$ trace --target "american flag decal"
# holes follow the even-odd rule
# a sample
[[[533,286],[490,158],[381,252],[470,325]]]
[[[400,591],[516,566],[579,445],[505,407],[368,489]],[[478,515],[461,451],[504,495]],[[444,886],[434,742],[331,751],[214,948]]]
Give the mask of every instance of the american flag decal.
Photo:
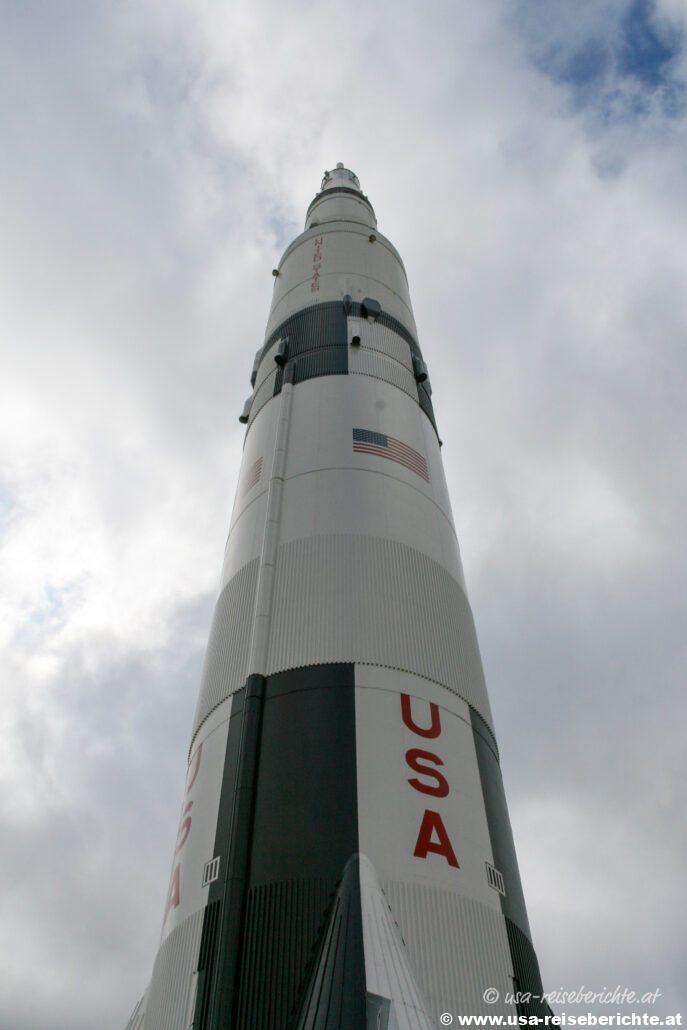
[[[428,483],[430,482],[426,459],[418,452],[401,441],[386,434],[360,428],[353,428],[353,452],[371,454],[397,462],[417,474]]]
[[[260,479],[262,471],[263,461],[262,455],[250,466],[246,470],[240,480],[238,490],[238,497],[245,495]]]

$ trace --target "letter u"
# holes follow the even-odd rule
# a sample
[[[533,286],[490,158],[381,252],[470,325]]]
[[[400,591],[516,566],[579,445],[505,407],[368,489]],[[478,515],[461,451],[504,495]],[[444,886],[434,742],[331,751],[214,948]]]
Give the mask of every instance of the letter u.
[[[425,738],[434,738],[439,736],[441,732],[441,724],[439,707],[434,703],[428,702],[430,711],[431,724],[427,729],[417,725],[412,716],[410,695],[405,694],[401,694],[401,709],[403,722],[411,731]]]

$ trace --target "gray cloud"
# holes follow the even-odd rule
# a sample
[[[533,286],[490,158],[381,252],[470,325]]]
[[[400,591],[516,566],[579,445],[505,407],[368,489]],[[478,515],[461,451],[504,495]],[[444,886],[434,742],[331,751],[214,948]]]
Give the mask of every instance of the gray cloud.
[[[4,683],[0,800],[2,848],[0,1025],[8,1030],[121,1027],[149,976],[159,928],[192,712],[241,448],[238,414],[269,305],[272,265],[300,225],[323,168],[342,158],[354,166],[408,269],[421,340],[431,373],[446,467],[503,755],[505,776],[532,924],[547,986],[662,988],[666,1013],[684,1008],[685,956],[680,907],[684,845],[684,445],[685,117],[664,98],[684,82],[684,11],[666,0],[649,13],[674,50],[659,89],[607,67],[602,90],[640,98],[612,119],[540,60],[548,46],[576,52],[591,38],[608,40],[632,4],[605,0],[542,22],[515,4],[352,5],[248,4],[150,2],[4,5],[0,97],[5,147],[0,171],[1,513],[0,617]]]

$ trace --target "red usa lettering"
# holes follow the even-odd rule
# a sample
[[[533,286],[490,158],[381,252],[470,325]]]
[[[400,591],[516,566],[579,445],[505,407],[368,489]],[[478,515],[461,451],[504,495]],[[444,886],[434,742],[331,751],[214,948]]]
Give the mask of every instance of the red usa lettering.
[[[441,798],[448,796],[450,788],[447,778],[436,768],[444,765],[443,759],[432,752],[418,748],[411,748],[406,752],[405,759],[409,769],[420,775],[408,778],[409,785],[418,792]],[[413,853],[415,857],[426,859],[428,854],[442,855],[450,867],[459,868],[459,862],[440,813],[433,810],[425,810],[422,819]],[[425,718],[418,722],[412,710],[410,695],[401,694],[401,715],[403,723],[413,733],[426,739],[435,739],[441,736],[441,715],[438,705],[428,702],[429,719]]]
[[[193,806],[193,800],[186,800],[197,779],[200,767],[203,747],[201,742],[191,759],[187,775],[185,797],[180,819],[174,853],[175,862],[170,880],[163,919],[163,929],[170,912],[181,904],[181,864],[176,859],[186,843],[191,832],[192,822],[191,810]]]

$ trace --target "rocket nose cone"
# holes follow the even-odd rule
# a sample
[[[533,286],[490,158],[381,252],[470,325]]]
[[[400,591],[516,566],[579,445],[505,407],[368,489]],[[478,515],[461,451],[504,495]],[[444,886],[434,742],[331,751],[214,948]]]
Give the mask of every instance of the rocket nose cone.
[[[343,186],[362,192],[359,180],[353,171],[345,166],[342,162],[338,162],[334,169],[325,171],[321,185],[321,191]]]
[[[340,161],[334,168],[325,171],[319,191],[309,206],[306,215],[305,226],[306,230],[325,222],[340,221],[352,221],[376,229],[376,217],[370,201],[362,191],[357,175]]]

